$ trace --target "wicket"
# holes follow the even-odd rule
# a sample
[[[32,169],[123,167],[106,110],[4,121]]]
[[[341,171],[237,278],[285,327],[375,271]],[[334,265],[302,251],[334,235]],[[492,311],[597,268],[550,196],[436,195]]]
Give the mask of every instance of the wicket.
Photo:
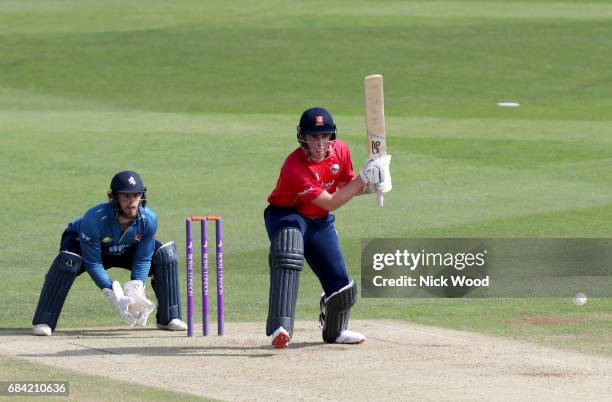
[[[222,217],[216,216],[193,216],[186,218],[186,244],[187,266],[187,333],[188,337],[193,337],[194,333],[194,311],[193,258],[192,222],[199,221],[201,226],[201,238],[200,243],[201,253],[202,305],[203,335],[207,337],[209,330],[208,276],[208,221],[215,221],[216,239],[217,296],[218,328],[218,336],[224,335],[224,290],[223,286],[224,272],[223,262]]]

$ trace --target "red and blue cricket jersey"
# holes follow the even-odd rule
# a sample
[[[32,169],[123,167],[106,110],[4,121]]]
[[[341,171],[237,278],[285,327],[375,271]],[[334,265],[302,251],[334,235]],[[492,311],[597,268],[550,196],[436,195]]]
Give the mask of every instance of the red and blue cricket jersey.
[[[302,215],[309,218],[324,218],[330,213],[312,203],[325,189],[331,195],[337,190],[339,184],[345,184],[355,178],[350,152],[346,144],[336,139],[335,144],[330,142],[331,154],[329,158],[320,162],[316,162],[308,158],[305,151],[300,147],[289,155],[282,166],[276,187],[268,197],[268,202],[272,205],[278,207],[294,207]]]

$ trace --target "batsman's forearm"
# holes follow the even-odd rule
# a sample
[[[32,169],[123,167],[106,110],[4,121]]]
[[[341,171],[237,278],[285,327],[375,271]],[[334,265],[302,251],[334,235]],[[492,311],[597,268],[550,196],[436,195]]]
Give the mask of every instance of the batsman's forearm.
[[[332,194],[325,192],[323,194],[313,201],[318,207],[331,211],[336,210],[351,200],[354,196],[362,193],[364,184],[361,178],[357,176],[347,184]]]

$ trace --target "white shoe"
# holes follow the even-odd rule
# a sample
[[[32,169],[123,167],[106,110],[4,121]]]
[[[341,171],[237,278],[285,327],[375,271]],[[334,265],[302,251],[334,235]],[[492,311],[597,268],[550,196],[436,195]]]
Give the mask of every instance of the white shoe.
[[[50,327],[46,324],[38,324],[33,327],[33,332],[32,330],[33,335],[42,336],[50,336],[52,335],[52,331]]]
[[[277,349],[287,347],[291,339],[288,332],[281,326],[272,334],[272,340],[271,342],[273,347]]]
[[[161,330],[176,331],[183,331],[187,329],[187,325],[181,320],[177,318],[176,318],[171,320],[171,321],[164,325],[159,323],[156,324],[156,327]]]
[[[349,330],[345,330],[340,333],[340,335],[336,338],[335,343],[344,344],[359,344],[365,341],[366,337],[362,334],[358,332]]]

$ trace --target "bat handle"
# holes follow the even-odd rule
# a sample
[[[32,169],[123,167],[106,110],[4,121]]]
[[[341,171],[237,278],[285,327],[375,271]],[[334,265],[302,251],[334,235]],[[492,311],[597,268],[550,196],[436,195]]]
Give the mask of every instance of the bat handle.
[[[377,203],[379,207],[383,207],[384,201],[384,196],[382,192],[383,191],[377,191],[376,196],[377,194]]]

